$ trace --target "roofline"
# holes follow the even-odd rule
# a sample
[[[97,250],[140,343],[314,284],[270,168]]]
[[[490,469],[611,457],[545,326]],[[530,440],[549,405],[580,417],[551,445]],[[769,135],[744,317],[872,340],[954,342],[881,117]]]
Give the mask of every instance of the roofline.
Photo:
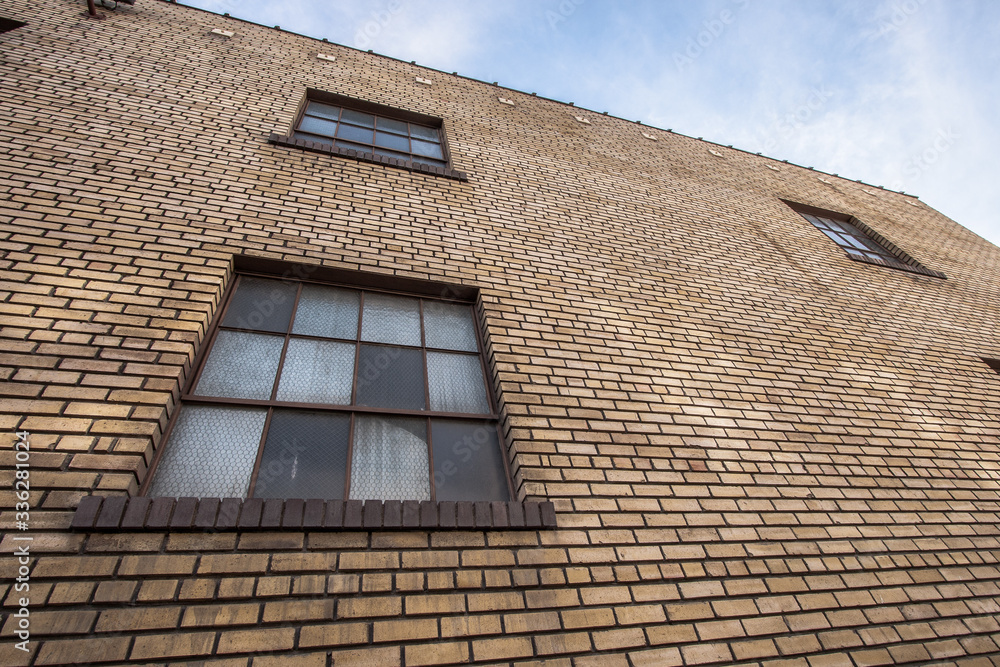
[[[640,120],[632,120],[613,115],[608,112],[598,112],[585,107],[578,107],[572,102],[565,102],[512,88],[502,86],[497,82],[490,83],[454,72],[447,72],[409,61],[379,53],[371,49],[365,50],[331,41],[326,38],[318,38],[283,29],[278,26],[268,26],[246,19],[233,16],[228,13],[223,14],[185,4],[176,0],[157,0],[166,4],[175,4],[190,9],[260,27],[272,29],[292,35],[325,44],[329,44],[361,53],[373,55],[404,64],[422,68],[429,71],[470,81],[529,96],[581,110],[654,129],[701,142],[708,145],[722,147],[752,156],[830,176],[849,182],[859,184],[919,200],[919,196],[873,184],[857,179],[849,179],[836,174],[765,155],[707,140],[701,137],[695,137],[644,123]]]

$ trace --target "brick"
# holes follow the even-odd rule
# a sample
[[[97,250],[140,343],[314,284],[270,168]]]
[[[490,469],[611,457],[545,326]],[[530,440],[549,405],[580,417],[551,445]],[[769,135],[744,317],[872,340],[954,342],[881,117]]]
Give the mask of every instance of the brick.
[[[198,633],[178,633],[155,635],[143,635],[136,638],[129,656],[130,660],[144,660],[205,655],[210,652],[216,636],[214,632],[202,632]]]
[[[460,664],[469,661],[469,646],[467,642],[448,642],[417,645],[411,645],[403,648],[407,667],[419,667],[435,665]]]
[[[296,631],[292,628],[259,629],[249,630],[228,630],[220,633],[217,652],[221,654],[232,653],[264,653],[291,649],[294,645]]]
[[[47,641],[41,644],[36,655],[35,665],[58,665],[75,664],[91,662],[96,663],[101,662],[120,661],[126,658],[131,640],[129,637],[104,637],[100,638],[76,638],[68,640],[59,640]]]
[[[321,625],[307,625],[302,628],[299,641],[299,647],[336,646],[367,643],[369,639],[368,623],[336,623]]]
[[[508,660],[514,658],[521,658],[533,655],[533,649],[531,641],[527,638],[519,637],[512,638],[473,640],[472,645],[472,651],[473,659],[477,661],[495,660],[499,659]]]
[[[181,627],[216,627],[232,625],[256,624],[259,616],[260,604],[226,604],[224,605],[193,605],[186,608],[181,623]]]

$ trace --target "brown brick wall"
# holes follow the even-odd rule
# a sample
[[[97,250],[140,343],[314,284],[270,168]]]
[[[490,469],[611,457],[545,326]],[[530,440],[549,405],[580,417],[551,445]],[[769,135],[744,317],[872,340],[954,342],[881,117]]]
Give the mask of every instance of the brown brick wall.
[[[1000,376],[980,359],[1000,357],[1000,250],[911,197],[464,78],[167,3],[144,0],[91,22],[78,3],[41,0],[1,10],[28,25],[0,35],[0,269],[1,521],[1,664],[176,663],[212,659],[212,665],[339,665],[544,664],[548,666],[1000,664]],[[136,496],[233,269],[235,254],[480,288],[481,314],[518,500],[554,502],[559,528],[542,530],[91,532],[69,529],[82,496]],[[268,143],[271,133],[286,134],[309,87],[443,118],[457,180]],[[944,279],[854,262],[781,200],[850,214]],[[14,649],[17,605],[13,482],[15,430],[31,432],[31,651]]]

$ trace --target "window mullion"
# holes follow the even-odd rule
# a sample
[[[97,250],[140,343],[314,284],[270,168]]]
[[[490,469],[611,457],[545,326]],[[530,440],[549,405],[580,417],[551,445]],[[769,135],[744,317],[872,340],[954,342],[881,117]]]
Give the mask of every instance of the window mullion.
[[[261,463],[262,457],[268,434],[272,415],[274,408],[268,408],[258,448],[247,491],[247,498],[252,498],[254,493]]]

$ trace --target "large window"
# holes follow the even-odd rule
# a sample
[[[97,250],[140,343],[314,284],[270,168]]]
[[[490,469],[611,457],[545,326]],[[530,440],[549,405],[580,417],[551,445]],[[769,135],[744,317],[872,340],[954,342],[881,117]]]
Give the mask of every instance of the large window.
[[[243,274],[238,279],[170,428],[146,492],[150,496],[167,496],[387,500],[509,500],[510,489],[474,311],[471,303],[301,281],[288,281]]]
[[[417,123],[309,99],[304,111],[300,117],[293,136],[296,138],[331,144],[342,149],[350,149],[375,155],[395,158],[408,162],[418,162],[443,167],[447,167],[439,127]]]

